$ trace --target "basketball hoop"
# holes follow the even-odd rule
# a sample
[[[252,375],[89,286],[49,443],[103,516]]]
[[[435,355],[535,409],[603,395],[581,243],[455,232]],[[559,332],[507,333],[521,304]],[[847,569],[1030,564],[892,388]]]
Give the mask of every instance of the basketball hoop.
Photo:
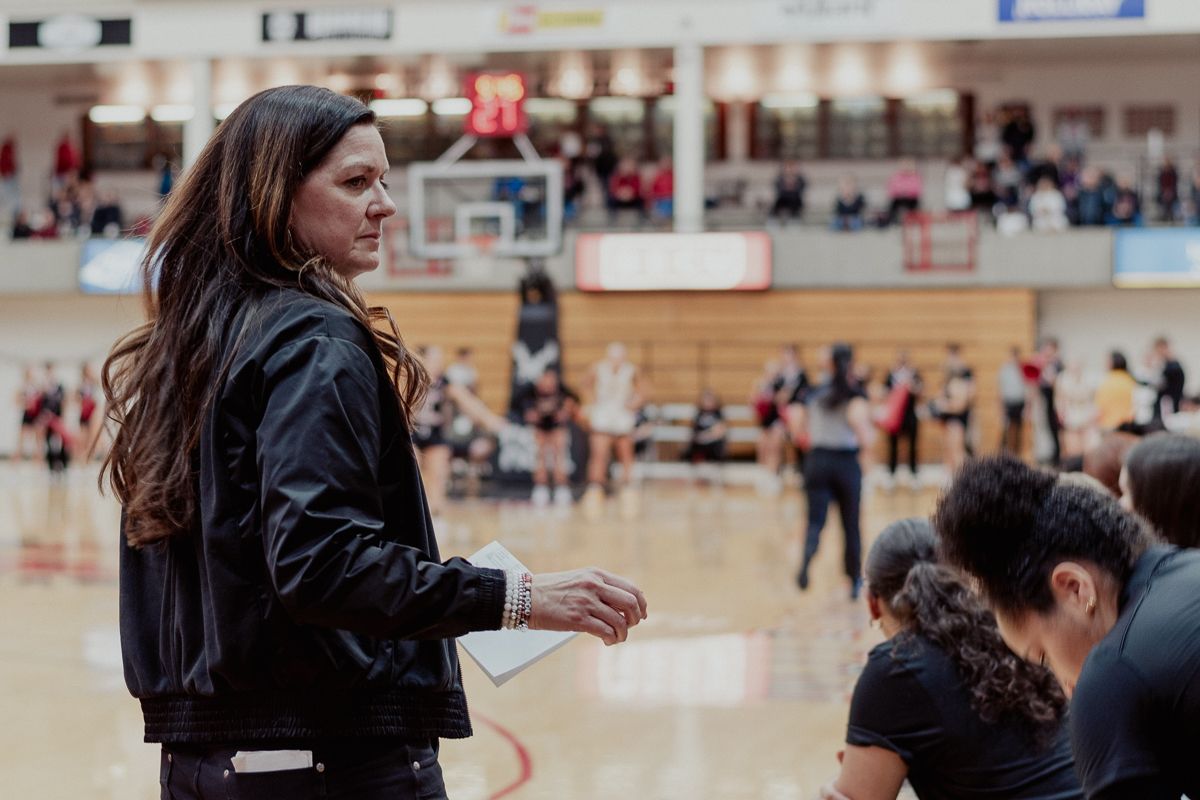
[[[491,257],[500,238],[499,236],[492,234],[471,234],[466,241],[466,245],[471,249],[471,257]]]

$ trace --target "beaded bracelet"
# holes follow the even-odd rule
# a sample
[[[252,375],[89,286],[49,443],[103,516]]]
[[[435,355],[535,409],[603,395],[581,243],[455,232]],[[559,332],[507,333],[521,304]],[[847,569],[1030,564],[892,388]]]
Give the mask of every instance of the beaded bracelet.
[[[506,595],[502,620],[502,628],[509,630],[527,630],[532,611],[532,574],[515,571],[506,572]]]

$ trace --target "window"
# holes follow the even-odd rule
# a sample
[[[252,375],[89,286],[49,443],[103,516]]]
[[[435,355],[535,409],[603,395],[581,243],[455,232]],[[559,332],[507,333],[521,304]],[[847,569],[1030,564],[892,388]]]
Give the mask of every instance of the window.
[[[958,93],[948,90],[923,93],[900,101],[898,113],[898,131],[897,140],[899,153],[907,156],[924,157],[955,158],[962,154],[964,137],[963,124]]]
[[[1053,112],[1053,126],[1056,134],[1065,124],[1081,121],[1085,124],[1089,135],[1091,139],[1099,139],[1105,137],[1106,117],[1104,106],[1068,106],[1055,108]]]
[[[646,101],[639,98],[611,96],[593,97],[588,104],[588,118],[591,123],[603,125],[607,130],[614,144],[617,155],[623,157],[628,156],[641,160],[645,160],[648,150],[648,143],[646,139]]]
[[[887,158],[890,154],[890,135],[886,101],[883,97],[837,98],[830,103],[828,156],[832,158],[867,159]]]
[[[89,168],[95,170],[140,170],[148,167],[152,156],[153,122],[146,120],[132,123],[84,123],[86,163]]]
[[[409,116],[389,116],[380,118],[380,128],[388,159],[390,164],[405,164],[411,162],[435,159],[441,152],[434,152],[435,143],[429,135],[430,120],[427,111]]]
[[[1127,106],[1124,111],[1125,133],[1126,137],[1144,137],[1152,130],[1158,130],[1165,136],[1173,136],[1176,128],[1176,108],[1168,105],[1153,105],[1151,106]]]
[[[674,145],[673,141],[676,98],[669,95],[658,98],[654,103],[652,117],[654,144],[654,152],[657,157],[669,156],[673,153]],[[706,100],[704,107],[704,136],[706,161],[714,161],[719,157],[718,148],[718,126],[716,106],[713,102]]]
[[[578,104],[573,100],[558,98],[529,98],[525,103],[525,109],[530,125],[528,134],[538,153],[544,158],[557,153],[564,133],[577,127],[579,112]]]
[[[768,159],[815,159],[820,157],[820,133],[821,125],[820,100],[814,95],[801,94],[797,95],[766,95],[753,109],[754,118],[753,122],[754,140],[751,145],[753,157]]]

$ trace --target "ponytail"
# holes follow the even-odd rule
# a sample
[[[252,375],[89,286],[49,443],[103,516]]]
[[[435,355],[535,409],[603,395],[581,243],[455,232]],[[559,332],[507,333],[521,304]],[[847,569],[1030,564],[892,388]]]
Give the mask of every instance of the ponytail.
[[[904,628],[897,638],[897,653],[917,635],[931,642],[950,657],[970,693],[970,704],[983,720],[992,724],[1006,718],[1023,721],[1040,745],[1048,745],[1057,737],[1067,703],[1060,686],[1048,670],[1017,657],[1002,641],[994,617],[956,571],[935,561],[935,540],[928,521],[915,519],[896,522],[881,534],[869,555],[867,572],[872,593],[886,604]]]

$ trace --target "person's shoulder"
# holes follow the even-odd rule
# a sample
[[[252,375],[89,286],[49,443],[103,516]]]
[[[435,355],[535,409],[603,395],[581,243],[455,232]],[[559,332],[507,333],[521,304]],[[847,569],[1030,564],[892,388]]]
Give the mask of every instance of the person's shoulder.
[[[293,289],[279,289],[260,298],[256,310],[245,322],[240,358],[260,363],[266,363],[283,351],[292,351],[303,343],[315,340],[336,340],[350,344],[369,356],[374,347],[372,335],[350,310],[334,303]]]
[[[364,347],[371,341],[370,333],[363,324],[349,309],[319,297],[291,289],[284,289],[264,298],[260,329],[269,336],[287,341],[313,337],[324,337],[342,339]]]

